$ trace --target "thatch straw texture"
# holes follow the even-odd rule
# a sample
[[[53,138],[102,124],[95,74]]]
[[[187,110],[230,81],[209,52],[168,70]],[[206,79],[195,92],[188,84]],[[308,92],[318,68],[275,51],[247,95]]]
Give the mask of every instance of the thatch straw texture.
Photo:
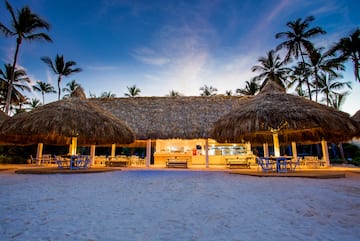
[[[317,142],[323,139],[330,141],[344,141],[352,138],[356,131],[356,122],[352,120],[348,114],[314,102],[304,98],[285,93],[285,90],[281,90],[276,83],[269,81],[258,95],[243,101],[238,109],[224,116],[216,122],[210,136],[220,142],[236,142],[249,141],[253,143],[272,143],[272,130],[278,130],[280,142],[287,143],[294,141],[302,143],[310,143]]]
[[[360,110],[358,110],[352,117],[355,121],[360,122]]]
[[[1,111],[0,112],[0,125],[6,120],[9,118],[10,118],[7,114]]]
[[[85,99],[84,98],[71,98],[50,103],[39,107],[29,112],[21,113],[14,116],[10,119],[4,122],[0,132],[1,138],[8,138],[12,143],[27,144],[37,143],[56,144],[69,144],[72,136],[77,136],[78,144],[93,144],[132,143],[135,137],[132,131],[127,125],[111,114]]]
[[[358,131],[356,135],[356,137],[360,137],[360,110],[358,110],[352,117],[352,119],[356,121],[358,124]]]
[[[247,97],[225,96],[201,97],[192,97],[180,96],[178,97],[139,97],[121,98],[99,99],[89,99],[94,103],[113,114],[124,121],[135,133],[137,140],[182,138],[184,139],[203,138],[208,138],[210,129],[215,121],[225,114],[230,112],[239,106]]]

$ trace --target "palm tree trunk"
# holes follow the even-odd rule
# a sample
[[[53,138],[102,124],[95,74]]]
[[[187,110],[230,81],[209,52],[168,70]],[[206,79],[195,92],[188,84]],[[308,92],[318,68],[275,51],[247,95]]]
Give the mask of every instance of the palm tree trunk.
[[[360,60],[358,59],[353,59],[354,65],[354,71],[355,79],[359,81],[360,83],[360,77],[359,68],[360,68],[359,64]]]
[[[345,164],[347,164],[347,160],[345,158],[343,147],[342,143],[339,143],[338,145],[339,147],[341,159],[343,160]]]
[[[60,84],[61,82],[61,78],[62,80],[61,75],[59,75],[58,80],[58,100],[60,100],[61,92]]]
[[[9,114],[10,107],[11,101],[12,92],[13,88],[13,84],[15,76],[15,69],[17,61],[18,54],[21,42],[22,42],[22,39],[20,37],[17,39],[16,50],[14,55],[14,59],[11,71],[10,80],[9,80],[7,96],[5,106],[5,113]]]
[[[318,102],[318,79],[317,72],[318,72],[316,67],[314,72],[315,82],[315,101]]]
[[[311,91],[310,84],[307,76],[305,75],[304,75],[307,87],[310,100],[312,100]],[[300,52],[302,60],[304,67],[305,67],[304,53],[303,52],[301,48],[300,47]]]

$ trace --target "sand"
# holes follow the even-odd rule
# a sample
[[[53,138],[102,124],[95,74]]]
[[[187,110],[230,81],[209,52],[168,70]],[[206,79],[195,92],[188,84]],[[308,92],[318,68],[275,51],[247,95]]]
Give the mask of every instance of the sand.
[[[224,172],[172,171],[143,171],[139,170],[102,173],[70,175],[59,174],[47,175],[22,175],[4,171],[0,172],[0,240],[155,240],[196,240],[200,241],[259,240],[360,240],[359,224],[360,220],[360,174],[354,173],[342,179],[319,179],[260,177],[234,175]]]

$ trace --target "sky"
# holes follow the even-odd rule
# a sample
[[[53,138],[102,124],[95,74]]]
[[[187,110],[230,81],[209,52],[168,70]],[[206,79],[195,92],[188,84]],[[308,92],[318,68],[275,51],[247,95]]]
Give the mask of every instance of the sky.
[[[124,97],[128,87],[135,85],[141,90],[141,96],[166,96],[172,89],[186,96],[200,96],[200,87],[206,85],[218,88],[218,94],[223,94],[229,89],[234,93],[237,88],[243,88],[246,82],[258,74],[251,71],[251,67],[258,64],[258,59],[277,46],[282,40],[274,38],[276,33],[288,30],[285,23],[312,15],[316,18],[311,27],[320,26],[328,33],[312,40],[317,47],[329,47],[341,38],[349,35],[355,28],[360,26],[360,2],[356,0],[237,0],[170,0],[166,1],[128,0],[89,0],[85,1],[55,0],[8,0],[16,10],[26,5],[34,12],[46,20],[52,26],[48,33],[54,43],[40,42],[23,42],[19,53],[18,65],[24,67],[33,82],[40,81],[48,82],[56,87],[57,78],[39,58],[47,56],[54,60],[56,54],[64,55],[66,61],[75,61],[83,71],[64,78],[62,82],[62,87],[72,80],[76,80],[84,89],[88,98],[91,93],[99,97],[102,92],[109,91],[119,97]],[[354,80],[352,64],[348,62],[343,77],[343,81],[352,81],[352,90],[341,109],[351,115],[360,109],[360,84]],[[1,35],[0,40],[0,55],[1,65],[12,62],[15,48],[15,38],[6,38]],[[0,21],[8,27],[10,16],[5,7],[5,1],[0,1]],[[49,94],[44,97],[46,102],[57,100],[57,94]],[[31,98],[43,99],[39,93],[26,94]]]

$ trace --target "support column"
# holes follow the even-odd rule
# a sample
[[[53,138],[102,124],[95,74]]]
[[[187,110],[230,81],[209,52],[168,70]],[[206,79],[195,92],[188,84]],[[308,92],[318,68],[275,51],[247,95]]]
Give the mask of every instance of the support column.
[[[91,145],[90,148],[90,154],[91,166],[95,164],[94,162],[95,160],[95,155],[96,145]]]
[[[208,148],[209,150],[208,145],[208,139],[209,138],[205,139],[205,162],[206,168],[209,168],[209,157]]]
[[[248,154],[252,154],[251,145],[251,143],[250,142],[246,142],[245,147],[246,145],[246,153]]]
[[[330,166],[330,163],[328,150],[327,141],[323,140],[321,142],[322,147],[322,151],[323,155],[322,160],[325,162],[325,166],[328,167]]]
[[[111,147],[111,157],[115,157],[116,149],[116,144],[112,144]]]
[[[297,151],[296,142],[291,142],[292,149],[292,153],[293,157],[297,157]]]
[[[274,151],[274,155],[276,156],[280,156],[280,148],[278,136],[278,133],[273,133],[273,137]]]
[[[148,139],[146,143],[146,166],[147,168],[150,167],[151,161],[151,139]]]
[[[70,147],[71,151],[70,154],[72,155],[76,155],[77,153],[77,137],[72,137],[71,142],[71,149]]]
[[[263,146],[264,153],[264,157],[269,157],[269,150],[268,143],[264,143]]]
[[[36,165],[40,165],[41,163],[42,157],[43,147],[43,143],[38,143],[36,157]]]

